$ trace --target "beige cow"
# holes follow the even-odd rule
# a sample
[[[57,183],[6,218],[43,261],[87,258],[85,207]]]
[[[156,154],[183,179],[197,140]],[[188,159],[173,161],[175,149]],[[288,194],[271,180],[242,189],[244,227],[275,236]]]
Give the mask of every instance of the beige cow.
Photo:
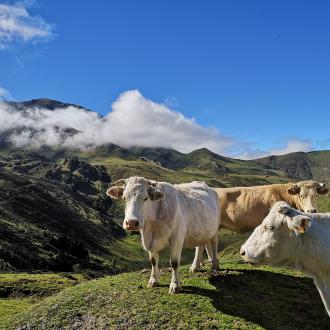
[[[311,181],[303,181],[295,183],[279,184],[268,185],[248,187],[220,188],[214,188],[218,195],[221,206],[221,227],[239,233],[245,233],[250,231],[259,225],[268,213],[273,204],[278,201],[285,201],[293,207],[304,212],[315,213],[317,210],[316,196],[319,195],[327,194],[328,190],[325,186],[325,184],[310,180]]]
[[[288,203],[293,207],[299,210],[306,212],[315,213],[317,210],[316,196],[319,195],[327,194],[328,190],[324,183],[320,183],[315,181],[310,180],[293,183],[268,185],[248,187],[218,188],[213,188],[217,193],[219,198],[219,202],[221,206],[221,227],[241,234],[254,230],[264,219],[273,205],[278,201],[284,201]],[[195,271],[199,269],[203,254],[204,248],[199,246],[195,253],[194,268],[190,271]]]

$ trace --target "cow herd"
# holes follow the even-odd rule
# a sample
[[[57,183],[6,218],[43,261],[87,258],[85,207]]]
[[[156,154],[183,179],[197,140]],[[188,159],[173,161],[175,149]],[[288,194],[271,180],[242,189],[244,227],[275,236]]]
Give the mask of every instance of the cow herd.
[[[202,263],[205,248],[213,270],[219,270],[217,253],[219,228],[225,228],[238,233],[245,233],[253,231],[251,235],[241,248],[240,254],[244,261],[256,265],[267,264],[282,267],[288,267],[302,272],[314,280],[327,311],[330,317],[330,213],[317,213],[316,196],[329,193],[325,185],[312,180],[294,183],[249,187],[225,188],[210,188],[206,183],[197,181],[181,184],[173,184],[149,180],[145,178],[136,176],[116,181],[107,191],[107,195],[115,199],[123,199],[125,203],[125,215],[123,226],[126,230],[140,232],[144,249],[148,252],[152,268],[148,286],[153,287],[159,283],[159,253],[169,246],[172,275],[169,292],[176,293],[182,290],[178,272],[183,247],[195,248],[195,257],[190,269],[191,273],[197,271]]]

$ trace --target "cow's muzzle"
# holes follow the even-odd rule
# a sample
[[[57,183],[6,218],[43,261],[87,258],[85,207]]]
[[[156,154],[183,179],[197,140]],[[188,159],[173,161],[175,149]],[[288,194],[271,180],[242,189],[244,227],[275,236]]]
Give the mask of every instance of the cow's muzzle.
[[[125,230],[132,231],[136,231],[140,229],[140,222],[138,220],[132,219],[128,219],[130,220],[124,220],[124,224],[123,226]]]

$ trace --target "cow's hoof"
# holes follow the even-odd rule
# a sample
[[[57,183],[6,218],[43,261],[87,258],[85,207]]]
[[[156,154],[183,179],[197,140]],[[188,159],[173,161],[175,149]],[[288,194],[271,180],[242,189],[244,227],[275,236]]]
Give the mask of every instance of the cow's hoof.
[[[189,270],[190,273],[194,273],[199,271],[201,269],[197,268],[199,267],[191,266]]]
[[[154,287],[155,287],[159,284],[158,283],[154,278],[150,279],[149,278],[148,286],[149,288]]]
[[[182,289],[182,287],[176,283],[172,283],[170,284],[169,293],[172,294],[179,293]]]

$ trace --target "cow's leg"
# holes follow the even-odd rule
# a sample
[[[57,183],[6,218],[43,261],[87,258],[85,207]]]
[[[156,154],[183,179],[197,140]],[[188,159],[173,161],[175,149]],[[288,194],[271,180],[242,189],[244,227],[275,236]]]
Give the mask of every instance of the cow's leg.
[[[197,246],[195,249],[195,255],[194,260],[190,268],[190,272],[192,273],[198,271],[200,268],[201,263],[203,256],[204,249],[204,245],[200,245],[202,246]]]
[[[211,241],[208,241],[205,245],[205,249],[207,253],[208,260],[211,264],[212,263],[213,257],[213,250]]]
[[[211,269],[214,270],[219,270],[219,264],[217,256],[218,238],[218,234],[216,234],[212,239],[205,244],[206,250],[208,255],[208,259],[211,264]]]
[[[170,242],[170,262],[172,270],[172,277],[169,290],[169,293],[176,293],[182,290],[182,288],[180,284],[178,271],[179,269],[180,263],[183,244],[183,240],[177,238]]]
[[[157,252],[149,252],[149,259],[151,263],[152,267],[151,271],[151,275],[148,283],[148,287],[156,287],[159,281],[159,253]]]
[[[218,233],[212,238],[211,242],[212,256],[211,265],[211,269],[216,271],[219,270],[219,263],[217,254],[218,250]]]
[[[322,283],[324,282],[315,281],[315,283],[321,296],[323,302],[329,316],[330,316],[330,287],[329,283]]]

